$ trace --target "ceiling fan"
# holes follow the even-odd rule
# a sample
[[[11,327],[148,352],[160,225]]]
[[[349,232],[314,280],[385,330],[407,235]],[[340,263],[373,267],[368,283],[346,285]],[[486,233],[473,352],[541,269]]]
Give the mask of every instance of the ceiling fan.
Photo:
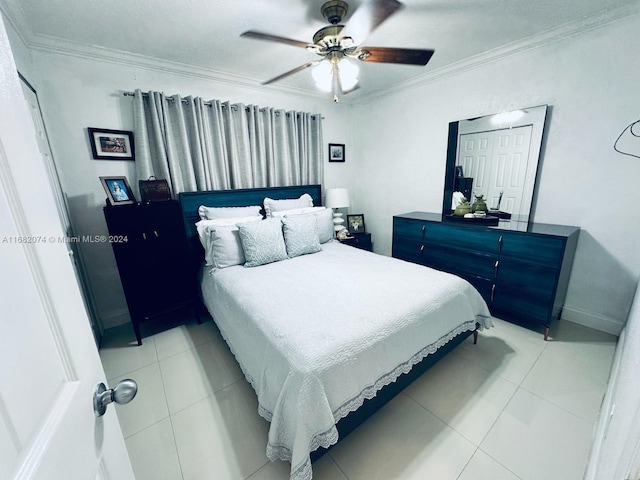
[[[322,58],[304,64],[264,82],[263,85],[273,83],[311,67],[315,67],[312,73],[318,87],[333,93],[333,98],[336,103],[340,95],[356,89],[358,68],[350,59],[365,62],[390,63],[425,66],[432,56],[435,50],[381,47],[359,46],[371,32],[403,6],[398,0],[367,0],[358,8],[345,25],[339,24],[348,11],[348,4],[341,0],[330,0],[322,5],[321,10],[324,17],[330,24],[315,32],[312,44],[297,40],[252,30],[244,32],[241,36],[304,48]]]

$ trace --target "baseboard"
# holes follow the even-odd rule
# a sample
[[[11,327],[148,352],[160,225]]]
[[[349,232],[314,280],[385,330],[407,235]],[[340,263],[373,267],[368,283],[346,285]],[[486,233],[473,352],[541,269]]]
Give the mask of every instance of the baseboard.
[[[561,319],[565,320],[614,335],[619,336],[624,324],[615,319],[596,314],[578,309],[578,308],[565,306],[562,311]]]

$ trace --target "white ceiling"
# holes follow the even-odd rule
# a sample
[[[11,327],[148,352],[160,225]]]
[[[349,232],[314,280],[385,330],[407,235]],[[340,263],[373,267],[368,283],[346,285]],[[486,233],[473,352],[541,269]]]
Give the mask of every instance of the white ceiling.
[[[325,0],[56,0],[4,0],[0,7],[28,45],[35,48],[62,47],[95,55],[112,54],[112,50],[193,66],[206,71],[214,77],[255,85],[317,58],[305,49],[239,37],[242,32],[252,29],[309,42],[316,30],[326,25],[319,8]],[[350,94],[352,102],[367,95],[379,95],[399,84],[420,81],[465,65],[551,40],[625,15],[638,9],[640,0],[404,0],[404,8],[392,16],[368,37],[363,45],[435,49],[435,54],[426,67],[373,63],[360,63],[360,89]],[[318,94],[309,69],[266,88],[283,88]],[[346,21],[363,1],[352,0]]]

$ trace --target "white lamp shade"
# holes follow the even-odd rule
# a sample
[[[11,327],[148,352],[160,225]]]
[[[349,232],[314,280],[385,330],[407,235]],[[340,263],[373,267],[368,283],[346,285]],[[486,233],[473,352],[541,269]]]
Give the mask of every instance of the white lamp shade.
[[[347,188],[334,188],[330,189],[327,189],[325,201],[326,205],[324,206],[331,208],[344,208],[349,207],[349,194]]]

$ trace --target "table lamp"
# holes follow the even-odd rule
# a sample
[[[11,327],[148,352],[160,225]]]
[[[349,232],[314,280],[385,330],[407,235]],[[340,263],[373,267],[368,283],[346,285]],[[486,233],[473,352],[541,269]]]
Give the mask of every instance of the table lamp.
[[[343,213],[337,211],[338,209],[349,207],[349,194],[347,188],[333,188],[327,189],[326,194],[325,203],[328,208],[332,208],[334,212],[333,215],[334,230],[336,233],[344,228],[344,222]]]

